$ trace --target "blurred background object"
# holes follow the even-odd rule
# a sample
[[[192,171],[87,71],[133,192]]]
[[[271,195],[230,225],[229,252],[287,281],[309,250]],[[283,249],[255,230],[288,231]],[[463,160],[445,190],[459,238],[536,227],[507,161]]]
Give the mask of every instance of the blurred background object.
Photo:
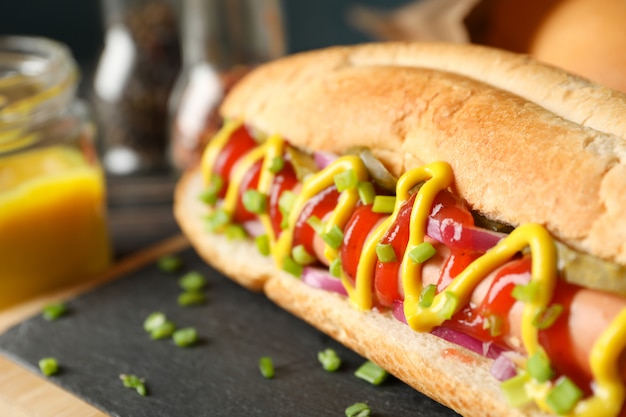
[[[221,120],[217,112],[220,103],[227,91],[254,66],[279,57],[285,53],[285,43],[283,17],[279,0],[182,0],[181,38],[182,42],[183,66],[170,98],[170,157],[174,166],[181,171],[198,163],[205,145],[221,126]]]
[[[364,4],[356,4],[350,9],[349,16],[351,25],[378,40],[439,40],[457,42],[470,42],[494,46],[516,52],[526,53],[540,60],[566,69],[577,74],[616,89],[626,91],[626,3],[622,0],[417,0],[390,11],[379,10]]]
[[[104,174],[99,163],[95,147],[95,127],[88,108],[84,102],[76,97],[79,71],[70,51],[63,45],[44,37],[0,37],[0,308],[52,289],[77,282],[104,269],[111,260],[111,250],[107,228]]]

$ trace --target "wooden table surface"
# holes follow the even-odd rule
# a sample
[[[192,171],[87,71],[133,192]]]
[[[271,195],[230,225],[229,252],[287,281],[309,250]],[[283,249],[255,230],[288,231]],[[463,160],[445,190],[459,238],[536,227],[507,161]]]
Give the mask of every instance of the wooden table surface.
[[[0,312],[0,333],[17,323],[35,314],[46,304],[52,301],[71,298],[99,284],[116,278],[141,266],[153,261],[163,254],[176,252],[188,246],[187,240],[181,235],[172,213],[173,190],[177,179],[174,174],[163,173],[148,175],[107,178],[108,202],[108,220],[115,259],[114,265],[110,269],[99,275],[87,284],[61,290],[41,296]],[[52,384],[5,358],[0,355],[0,417],[104,417],[105,414]]]

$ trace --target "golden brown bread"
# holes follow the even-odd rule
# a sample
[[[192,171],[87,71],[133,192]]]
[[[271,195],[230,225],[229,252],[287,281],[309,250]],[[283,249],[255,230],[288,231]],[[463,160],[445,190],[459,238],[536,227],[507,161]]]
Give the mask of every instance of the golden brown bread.
[[[203,189],[200,172],[196,170],[185,174],[176,188],[175,216],[184,234],[188,236],[197,252],[209,263],[241,285],[251,290],[262,291],[278,305],[309,323],[363,356],[373,361],[416,389],[467,417],[527,416],[532,417],[549,416],[534,406],[510,410],[502,394],[498,383],[490,374],[489,368],[492,361],[427,333],[418,333],[393,318],[389,313],[381,314],[377,311],[360,311],[353,308],[346,298],[325,291],[312,288],[290,275],[276,269],[270,258],[261,256],[252,241],[228,240],[225,236],[206,233],[203,228],[202,215],[207,213],[207,207],[196,198]],[[246,262],[235,262],[243,258]]]
[[[530,222],[544,224],[555,236],[571,246],[606,259],[626,264],[626,219],[622,209],[626,204],[626,95],[534,61],[524,56],[478,46],[446,44],[409,44],[399,43],[340,47],[296,55],[262,67],[238,85],[225,101],[221,111],[226,118],[239,118],[267,133],[278,133],[297,146],[340,153],[354,145],[367,145],[397,174],[412,166],[437,160],[446,160],[454,168],[457,190],[473,208],[495,219],[515,225]]]

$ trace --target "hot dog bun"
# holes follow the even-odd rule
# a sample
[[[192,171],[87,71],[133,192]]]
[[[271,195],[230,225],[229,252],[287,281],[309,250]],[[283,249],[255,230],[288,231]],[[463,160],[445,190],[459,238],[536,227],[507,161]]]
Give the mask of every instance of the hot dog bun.
[[[403,43],[340,47],[295,55],[258,68],[235,87],[222,106],[224,118],[240,119],[266,134],[278,133],[300,148],[341,153],[353,146],[367,146],[397,175],[412,167],[443,159],[455,170],[455,192],[468,201],[474,210],[511,225],[533,222],[545,225],[555,237],[576,248],[617,263],[626,263],[626,219],[620,208],[626,206],[626,122],[621,116],[626,113],[626,96],[522,56],[477,46]],[[200,254],[211,264],[247,288],[261,290],[276,303],[384,367],[415,388],[467,416],[548,415],[534,406],[511,410],[488,370],[491,361],[453,346],[429,334],[418,334],[385,313],[355,311],[345,298],[311,288],[274,267],[271,260],[258,254],[252,242],[232,241],[205,232],[200,218],[208,209],[196,199],[203,186],[198,169],[185,173],[176,191],[175,216]]]

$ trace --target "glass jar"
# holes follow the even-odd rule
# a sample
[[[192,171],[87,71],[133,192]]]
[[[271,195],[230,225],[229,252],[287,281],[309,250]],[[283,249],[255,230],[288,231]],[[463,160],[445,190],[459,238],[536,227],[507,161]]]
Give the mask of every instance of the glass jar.
[[[95,129],[86,105],[75,96],[79,76],[76,64],[65,45],[43,38],[8,36],[0,38],[0,309],[4,307],[51,289],[77,282],[104,269],[111,261],[111,251],[106,219],[105,180],[94,146]]]
[[[254,66],[279,57],[285,53],[283,17],[280,0],[183,0],[182,35],[183,66],[169,101],[170,127],[170,141],[169,154],[173,166],[179,170],[183,170],[197,163],[208,140],[219,128],[222,122],[216,110],[230,88]]]
[[[171,89],[180,70],[180,40],[178,28],[178,2],[174,0],[101,0],[106,29],[105,44],[94,75],[92,100],[96,109],[103,141],[103,162],[107,172],[120,175],[168,170],[167,151],[167,104]]]

